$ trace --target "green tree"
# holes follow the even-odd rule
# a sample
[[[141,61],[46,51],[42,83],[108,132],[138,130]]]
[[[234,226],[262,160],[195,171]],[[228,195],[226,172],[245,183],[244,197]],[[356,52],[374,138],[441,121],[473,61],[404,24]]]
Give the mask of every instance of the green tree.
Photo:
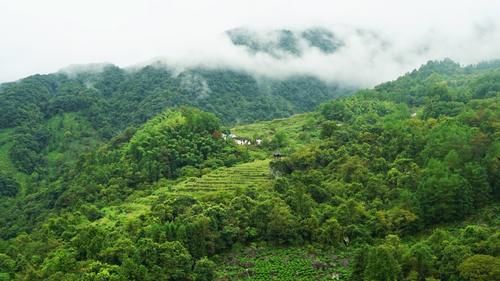
[[[485,168],[476,162],[472,162],[465,165],[464,171],[465,177],[470,184],[472,188],[473,197],[474,203],[474,208],[479,208],[487,204],[491,200],[492,194],[492,190],[490,185],[488,181],[488,176]]]
[[[352,272],[349,279],[350,281],[354,281],[365,280],[364,275],[366,267],[367,259],[367,254],[370,248],[366,245],[361,245],[360,247],[356,249],[353,255],[353,259]]]
[[[410,249],[409,254],[409,263],[411,268],[418,274],[417,279],[419,281],[424,281],[430,275],[434,272],[434,263],[436,258],[433,254],[429,246],[422,242],[413,245]]]
[[[275,134],[274,135],[269,144],[271,149],[281,149],[285,148],[288,144],[288,137],[284,131],[279,131]]]
[[[334,120],[342,122],[348,121],[351,117],[352,115],[352,111],[346,106],[345,102],[338,100],[323,104],[321,107],[321,113],[326,119],[330,120]]]
[[[496,281],[500,280],[500,258],[490,256],[486,255],[475,255],[468,258],[462,263],[458,267],[461,277],[468,281]]]
[[[203,257],[203,258],[197,261],[195,265],[193,270],[195,277],[195,281],[210,281],[214,280],[215,276],[215,274],[216,264],[212,261],[207,258],[208,257]]]
[[[0,173],[0,196],[15,197],[18,192],[20,187],[16,180],[3,173]]]
[[[443,249],[440,253],[442,257],[439,262],[439,271],[440,275],[451,280],[455,280],[459,279],[459,275],[458,268],[459,264],[472,255],[472,252],[469,246],[460,244],[459,242],[453,242],[446,245],[446,241],[442,241],[444,245]]]
[[[380,245],[371,248],[368,252],[365,271],[364,272],[364,281],[395,281],[399,279],[400,267],[398,262],[394,256],[394,249],[390,246],[384,245]]]
[[[343,230],[341,226],[335,218],[330,218],[324,222],[319,230],[319,238],[321,242],[326,244],[328,245],[332,245],[336,246],[342,244],[343,242],[344,235],[343,234]]]
[[[16,262],[6,254],[0,253],[0,280],[10,280],[10,277],[13,277],[16,264]],[[4,277],[1,276],[3,275]]]
[[[470,184],[460,175],[449,170],[444,163],[436,160],[431,160],[428,165],[417,191],[417,195],[422,209],[422,216],[427,223],[435,223],[454,220],[462,218],[467,215],[472,211],[473,203],[473,197]]]
[[[62,248],[52,252],[50,256],[45,259],[42,268],[42,273],[45,278],[47,278],[59,272],[62,273],[70,273],[77,269],[76,254],[74,250],[70,249],[66,249]]]

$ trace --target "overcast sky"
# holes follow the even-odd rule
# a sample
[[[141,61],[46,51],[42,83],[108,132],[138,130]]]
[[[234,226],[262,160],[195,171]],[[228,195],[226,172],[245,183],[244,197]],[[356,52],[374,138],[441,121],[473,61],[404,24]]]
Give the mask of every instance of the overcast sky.
[[[11,81],[36,73],[50,73],[72,64],[108,62],[123,66],[130,66],[160,57],[173,64],[186,65],[194,64],[236,66],[263,74],[277,74],[303,72],[334,80],[338,79],[369,86],[388,79],[393,79],[430,59],[449,57],[463,64],[477,63],[482,60],[500,58],[500,1],[421,0],[359,1],[310,0],[304,1],[267,0],[240,1],[236,0],[45,0],[0,0],[0,82]],[[263,30],[275,28],[302,28],[310,26],[327,26],[344,33],[347,42],[345,49],[335,55],[326,58],[309,52],[304,58],[281,61],[266,57],[257,58],[247,56],[240,50],[230,50],[226,39],[222,35],[225,30],[242,26]],[[390,48],[380,50],[366,42],[361,42],[348,34],[355,28],[370,29],[380,33],[390,44]]]

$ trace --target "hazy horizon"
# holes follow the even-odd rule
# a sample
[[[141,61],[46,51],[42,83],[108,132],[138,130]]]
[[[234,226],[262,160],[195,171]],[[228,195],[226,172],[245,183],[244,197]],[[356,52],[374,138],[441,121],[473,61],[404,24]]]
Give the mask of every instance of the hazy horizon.
[[[450,58],[462,64],[469,64],[500,58],[500,19],[497,15],[500,10],[500,4],[489,1],[421,1],[409,4],[398,1],[375,2],[371,1],[230,1],[100,1],[64,1],[60,0],[36,1],[21,0],[17,1],[0,1],[0,37],[4,43],[0,45],[0,82],[12,81],[37,73],[52,73],[70,65],[96,63],[110,63],[123,67],[146,64],[159,59],[174,67],[206,66],[239,69],[262,75],[279,77],[297,74],[312,75],[324,80],[336,81],[363,86],[369,86],[398,76],[417,67],[429,60]],[[277,29],[302,30],[311,27],[325,27],[343,39],[345,44],[335,54],[323,54],[305,46],[303,56],[276,58],[265,54],[251,55],[242,48],[233,46],[224,32],[237,27],[245,27],[261,33]],[[359,30],[372,32],[374,36],[360,36]]]

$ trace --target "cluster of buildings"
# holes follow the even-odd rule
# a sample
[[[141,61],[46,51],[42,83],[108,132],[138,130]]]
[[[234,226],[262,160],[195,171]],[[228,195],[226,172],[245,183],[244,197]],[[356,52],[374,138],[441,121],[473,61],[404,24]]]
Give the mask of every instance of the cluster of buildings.
[[[230,133],[231,134],[222,134],[223,139],[225,140],[229,139],[234,141],[236,144],[241,145],[261,145],[262,143],[262,139],[256,139],[253,143],[251,140],[241,137],[239,137],[234,134]]]

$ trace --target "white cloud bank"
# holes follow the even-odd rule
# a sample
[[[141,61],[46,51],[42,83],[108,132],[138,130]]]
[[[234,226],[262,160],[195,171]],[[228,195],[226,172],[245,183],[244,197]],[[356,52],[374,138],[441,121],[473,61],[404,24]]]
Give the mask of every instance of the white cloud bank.
[[[355,0],[348,1],[320,0],[297,1],[273,0],[252,1],[232,0],[105,0],[15,0],[0,0],[0,81],[4,82],[21,78],[34,73],[49,73],[71,64],[110,62],[123,67],[160,58],[170,64],[183,67],[196,65],[230,67],[278,77],[294,74],[311,74],[326,80],[346,82],[362,86],[370,86],[382,81],[393,79],[429,60],[448,57],[465,64],[500,58],[500,1],[477,0],[473,1],[431,0],[416,1],[396,0],[383,1]],[[293,30],[316,26],[328,27],[344,41],[344,46],[332,55],[325,55],[314,49],[307,49],[300,58],[277,59],[263,54],[251,56],[241,48],[235,48],[224,35],[223,31],[241,26],[257,30],[287,28]],[[358,28],[375,32],[382,40],[369,40],[355,32]]]

